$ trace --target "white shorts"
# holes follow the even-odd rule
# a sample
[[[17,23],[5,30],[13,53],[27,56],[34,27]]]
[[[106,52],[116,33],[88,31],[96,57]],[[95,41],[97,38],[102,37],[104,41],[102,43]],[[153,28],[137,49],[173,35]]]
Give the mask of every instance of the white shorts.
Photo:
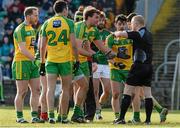
[[[93,74],[93,78],[110,78],[110,70],[109,65],[105,65],[99,64],[97,66],[98,68],[97,69]]]

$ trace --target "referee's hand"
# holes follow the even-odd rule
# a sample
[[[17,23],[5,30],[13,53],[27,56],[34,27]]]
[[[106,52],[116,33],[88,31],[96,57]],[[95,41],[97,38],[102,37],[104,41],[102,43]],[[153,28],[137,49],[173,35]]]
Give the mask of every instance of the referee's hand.
[[[45,76],[46,74],[45,67],[45,63],[41,63],[39,73],[41,76]]]

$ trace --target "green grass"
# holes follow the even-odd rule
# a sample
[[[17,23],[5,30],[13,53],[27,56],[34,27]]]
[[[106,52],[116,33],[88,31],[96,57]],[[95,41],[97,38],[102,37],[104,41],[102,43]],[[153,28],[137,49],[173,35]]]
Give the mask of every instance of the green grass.
[[[175,127],[179,128],[180,126],[180,111],[175,111],[171,112],[171,110],[168,115],[167,120],[165,123],[161,124],[159,123],[160,119],[159,120],[159,115],[157,112],[153,112],[152,117],[152,124],[149,126],[147,126],[143,124],[133,125],[134,124],[118,125],[113,125],[112,122],[114,118],[114,115],[111,109],[103,109],[102,113],[103,119],[102,121],[96,121],[96,119],[93,123],[79,124],[76,123],[72,124],[51,124],[47,123],[43,124],[30,124],[32,123],[26,124],[19,124],[15,122],[16,116],[16,115],[15,111],[13,107],[0,107],[0,127],[7,127],[5,128],[14,127],[18,127],[24,128],[28,127],[32,128],[36,127],[37,128],[43,128],[62,127],[80,127],[99,128],[108,128],[112,127],[133,128],[146,128],[144,127],[153,128],[166,128]],[[26,107],[24,111],[24,118],[28,120],[29,122],[31,119],[30,112],[29,108]],[[133,112],[129,111],[126,116],[126,121],[129,119],[131,119],[132,113]],[[141,118],[143,122],[145,118],[145,114],[143,110],[141,113]],[[72,111],[70,111],[69,118],[71,117],[72,113]]]

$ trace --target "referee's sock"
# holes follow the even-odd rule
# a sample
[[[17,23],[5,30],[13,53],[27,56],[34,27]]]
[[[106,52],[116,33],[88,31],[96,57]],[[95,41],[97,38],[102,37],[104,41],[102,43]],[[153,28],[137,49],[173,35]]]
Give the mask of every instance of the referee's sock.
[[[146,117],[146,121],[144,122],[151,122],[151,116],[153,107],[153,103],[152,98],[146,98],[145,101],[145,105]]]
[[[131,103],[131,96],[129,95],[124,94],[122,99],[121,108],[120,116],[120,120],[124,120],[125,115]]]

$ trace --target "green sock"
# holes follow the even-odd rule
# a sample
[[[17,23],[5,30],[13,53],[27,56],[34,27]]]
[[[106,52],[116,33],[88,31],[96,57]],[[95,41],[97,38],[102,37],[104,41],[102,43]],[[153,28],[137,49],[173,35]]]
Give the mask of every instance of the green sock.
[[[62,119],[60,114],[58,114],[57,121],[60,122],[61,122]]]
[[[61,119],[64,120],[68,119],[67,118],[67,114],[63,114],[62,116],[61,114]]]
[[[49,118],[54,118],[54,111],[49,111],[48,116],[49,114]]]
[[[23,112],[21,111],[22,112],[17,111],[16,114],[17,118],[23,118]]]
[[[80,110],[80,116],[84,117],[84,112],[82,108]]]
[[[0,84],[0,97],[1,101],[4,101],[4,97],[3,88],[2,84]]]
[[[32,111],[31,114],[32,118],[37,118],[38,116],[38,112],[36,111]]]
[[[162,113],[161,112],[163,108],[156,100],[154,97],[152,97],[153,103],[155,109],[158,113]]]
[[[82,113],[80,106],[76,105],[75,105],[73,109],[75,115],[81,115]]]
[[[140,112],[134,112],[133,117],[133,119],[138,120],[140,120]]]
[[[115,114],[114,112],[115,118],[115,119],[119,118],[120,114],[121,113],[116,112]]]

